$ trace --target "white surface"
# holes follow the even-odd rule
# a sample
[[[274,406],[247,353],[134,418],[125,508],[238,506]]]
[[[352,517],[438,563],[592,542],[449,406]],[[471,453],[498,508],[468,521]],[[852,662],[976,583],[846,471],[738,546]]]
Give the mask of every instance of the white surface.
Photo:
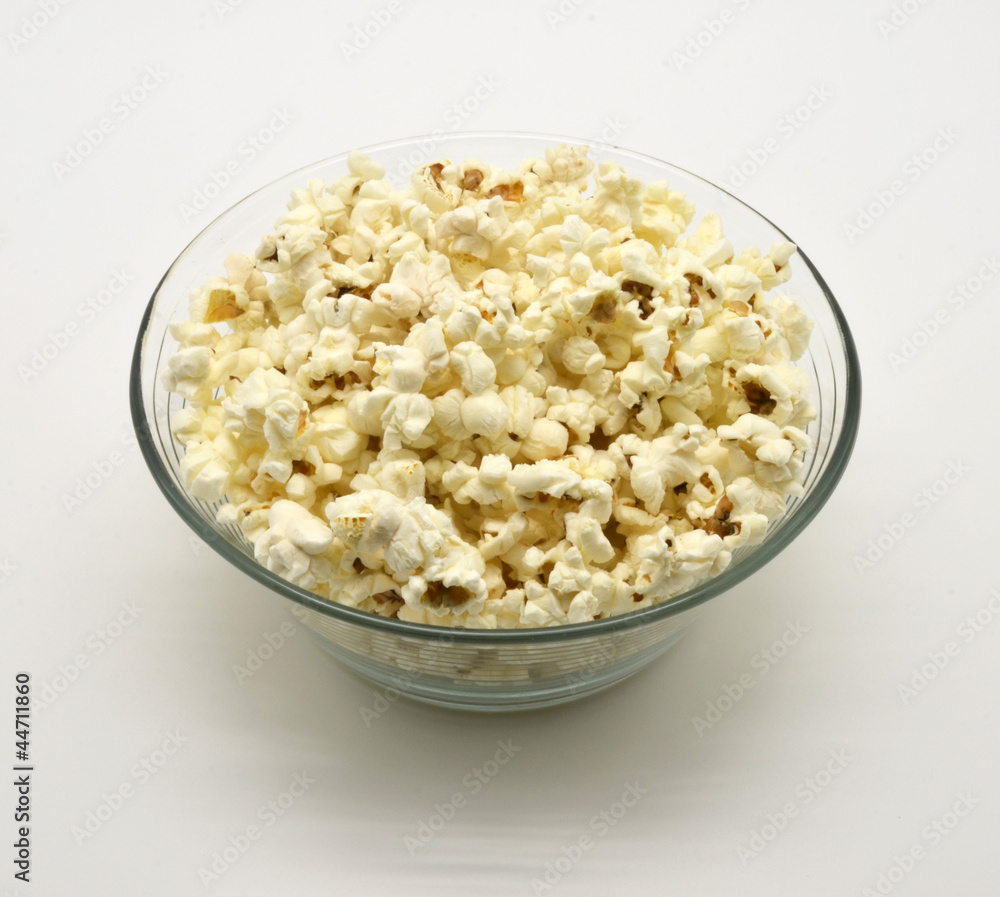
[[[88,666],[32,722],[32,883],[13,880],[14,788],[0,788],[0,895],[131,894],[472,894],[865,895],[913,847],[921,849],[882,885],[896,895],[996,894],[1000,821],[999,613],[984,610],[982,632],[957,628],[991,600],[997,532],[995,349],[999,276],[959,310],[948,297],[998,251],[997,6],[971,0],[900,4],[915,11],[892,35],[879,34],[894,3],[703,0],[693,3],[564,2],[565,21],[546,21],[558,3],[399,2],[382,34],[348,60],[341,47],[384,3],[181,2],[168,5],[68,3],[16,52],[9,36],[44,3],[12,0],[0,15],[4,166],[0,253],[5,319],[0,334],[4,512],[0,538],[0,695],[12,709],[14,673],[30,671],[37,696],[83,658]],[[176,253],[218,212],[283,172],[356,146],[457,127],[566,133],[618,142],[725,183],[751,149],[768,160],[736,193],[792,234],[826,276],[852,324],[864,367],[864,413],[858,447],[840,489],[795,545],[735,593],[715,601],[682,644],[627,684],[595,698],[552,711],[491,718],[456,714],[398,701],[366,726],[375,691],[330,661],[300,628],[253,676],[239,683],[232,670],[290,617],[281,601],[193,542],[131,446],[126,384],[133,342],[147,298]],[[263,833],[218,880],[203,884],[198,873],[253,824]],[[204,211],[186,219],[180,206],[232,159],[240,171]],[[903,188],[885,214],[852,243],[844,227],[897,178]],[[856,568],[867,544],[908,512],[914,523],[872,569]],[[894,369],[888,356],[940,309],[950,317],[912,359]],[[41,373],[24,383],[17,370],[69,323],[79,331]],[[467,801],[428,844],[409,851],[406,840],[458,791]],[[946,669],[906,703],[897,687],[951,640]],[[53,166],[104,117],[112,127],[88,158],[60,178]],[[708,730],[692,722],[746,673],[754,686]],[[304,772],[314,783],[271,825],[257,813]],[[133,794],[82,844],[73,833],[124,783]],[[594,819],[632,782],[646,792],[606,833]],[[478,794],[467,775],[493,757],[500,739],[519,749]],[[755,858],[738,853],[789,802],[796,814]],[[108,479],[70,511],[63,496],[116,451]],[[797,621],[809,630],[764,676],[760,654]],[[266,126],[276,108],[292,118],[253,160],[240,144]],[[932,143],[941,128],[958,138],[914,180],[909,159]],[[99,315],[79,309],[123,268],[130,282]],[[549,892],[531,884],[557,864],[586,835],[590,845]],[[964,794],[978,802],[944,838],[930,829]],[[675,57],[713,18],[720,33],[688,66]],[[956,461],[963,472],[926,511],[914,504]],[[119,102],[150,68],[164,74],[134,111]],[[153,775],[141,767],[171,732],[185,740]],[[851,758],[818,793],[809,785],[837,750]],[[110,643],[99,633],[120,615],[134,601],[139,616]],[[14,766],[13,713],[0,733],[0,767]],[[817,108],[799,128],[778,124],[811,96]],[[476,111],[455,113],[480,85]]]

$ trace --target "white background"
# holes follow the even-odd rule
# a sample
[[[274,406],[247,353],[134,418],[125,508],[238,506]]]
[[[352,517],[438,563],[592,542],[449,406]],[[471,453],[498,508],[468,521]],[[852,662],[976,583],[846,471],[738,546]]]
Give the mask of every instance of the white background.
[[[0,13],[3,171],[0,209],[2,504],[0,531],[0,768],[14,766],[14,673],[30,671],[36,696],[55,698],[32,714],[31,884],[13,880],[14,787],[0,786],[0,895],[45,895],[497,894],[858,895],[994,895],[1000,866],[999,619],[995,483],[997,274],[962,303],[957,293],[1000,248],[996,37],[1000,8],[975,0],[878,2],[798,3],[791,0],[702,0],[664,3],[587,0],[529,3],[397,2],[381,33],[354,53],[354,33],[387,3],[177,3],[69,2],[49,18],[41,0],[9,0]],[[793,236],[823,272],[852,325],[862,359],[865,413],[849,472],[821,515],[787,551],[736,591],[714,601],[693,631],[666,656],[622,686],[586,701],[536,713],[490,717],[458,714],[399,701],[365,724],[378,693],[331,661],[300,629],[252,676],[239,682],[234,670],[290,617],[282,601],[197,544],[160,494],[132,441],[126,391],[133,343],[146,300],[172,259],[215,215],[272,178],[328,155],[394,138],[454,129],[543,131],[611,142],[674,162],[729,187]],[[231,160],[240,173],[197,215],[182,209]],[[457,791],[467,800],[428,844],[407,844]],[[518,750],[477,794],[466,777],[494,756],[500,739]],[[753,686],[709,727],[696,723],[746,673]],[[291,119],[252,159],[244,142],[266,127],[277,109]],[[807,630],[774,666],[761,655],[793,623]],[[99,314],[81,308],[119,273],[129,282]],[[609,828],[599,822],[631,783],[643,796]],[[299,774],[312,783],[280,817],[266,814]],[[911,694],[899,690],[935,652],[944,669]],[[112,472],[79,505],[69,501],[80,479],[110,464]],[[78,165],[68,153],[104,118],[111,127]],[[263,833],[227,870],[222,855],[253,824]],[[120,100],[146,78],[147,92],[132,110]],[[765,161],[740,184],[733,173],[755,156]],[[860,563],[880,535],[888,549],[870,565]],[[170,757],[156,753],[172,734],[181,744]],[[942,311],[934,336],[913,336]],[[28,377],[35,351],[53,356]],[[962,794],[974,809],[948,816]],[[978,632],[962,621],[981,612]]]

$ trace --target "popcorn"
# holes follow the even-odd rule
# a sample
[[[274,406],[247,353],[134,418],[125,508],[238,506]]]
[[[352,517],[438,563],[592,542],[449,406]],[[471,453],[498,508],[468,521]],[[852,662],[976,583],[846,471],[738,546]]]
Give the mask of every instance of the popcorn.
[[[574,336],[569,339],[563,348],[562,357],[562,363],[570,372],[581,375],[586,374],[595,374],[603,369],[606,361],[596,342],[589,338]]]
[[[268,518],[268,529],[255,545],[255,558],[268,569],[306,589],[313,588],[327,577],[326,569],[327,563],[322,556],[332,543],[334,535],[325,524],[293,501],[281,500],[272,505]]]
[[[460,377],[464,390],[471,395],[477,395],[493,387],[496,380],[496,368],[481,346],[472,341],[465,341],[460,343],[451,350],[450,357],[451,368]]]
[[[788,295],[768,293],[789,279],[795,247],[788,242],[736,252],[717,214],[707,213],[692,230],[694,204],[664,181],[644,184],[609,161],[595,168],[585,149],[562,146],[507,173],[477,160],[437,162],[414,172],[406,189],[393,190],[382,167],[358,152],[348,158],[348,175],[328,185],[315,179],[294,192],[287,209],[253,255],[230,255],[224,272],[191,293],[189,321],[170,325],[178,347],[166,366],[164,385],[187,400],[172,420],[173,435],[185,449],[180,471],[195,498],[219,504],[218,520],[242,531],[267,569],[331,601],[411,622],[472,628],[508,628],[565,625],[614,616],[670,599],[727,567],[736,548],[759,543],[800,489],[813,412],[807,374],[793,364],[806,350],[813,324]]]
[[[510,413],[502,398],[495,392],[485,392],[465,398],[462,402],[460,413],[462,424],[469,433],[495,438],[507,430],[510,423]]]
[[[569,433],[566,427],[557,421],[546,418],[536,418],[532,422],[528,433],[522,441],[520,452],[528,459],[534,461],[558,458],[566,452],[569,440]]]

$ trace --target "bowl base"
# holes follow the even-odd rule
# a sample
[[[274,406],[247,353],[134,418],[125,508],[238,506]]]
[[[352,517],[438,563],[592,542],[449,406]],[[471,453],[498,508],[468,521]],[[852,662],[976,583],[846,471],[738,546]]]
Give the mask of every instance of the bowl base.
[[[334,646],[321,635],[307,628],[308,634],[330,657],[368,683],[381,689],[371,708],[360,708],[367,721],[382,714],[399,698],[405,698],[421,703],[443,708],[481,713],[518,712],[556,706],[592,696],[625,681],[676,644],[685,633],[685,629],[623,661],[589,675],[573,674],[544,683],[526,683],[523,688],[516,689],[505,683],[495,686],[460,683],[374,664],[369,659],[345,657],[341,648]]]

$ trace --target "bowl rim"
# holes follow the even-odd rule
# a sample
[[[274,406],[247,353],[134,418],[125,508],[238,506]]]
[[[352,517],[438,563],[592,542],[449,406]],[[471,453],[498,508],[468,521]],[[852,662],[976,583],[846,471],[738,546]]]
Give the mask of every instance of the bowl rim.
[[[722,186],[673,163],[610,143],[600,142],[601,149],[676,171],[730,197],[797,246],[796,255],[815,279],[832,314],[844,355],[846,378],[842,425],[836,443],[829,448],[829,463],[796,510],[794,518],[767,541],[717,575],[672,598],[646,608],[599,620],[540,628],[498,629],[459,628],[387,618],[325,599],[282,578],[238,550],[197,514],[176,486],[159,453],[148,423],[142,383],[143,358],[150,320],[165,281],[219,220],[235,214],[255,197],[283,182],[321,167],[342,163],[353,151],[369,154],[432,142],[443,154],[449,142],[476,140],[486,141],[510,139],[555,145],[586,146],[597,142],[570,136],[520,131],[456,131],[445,133],[437,132],[373,144],[326,157],[274,178],[234,203],[205,225],[183,249],[160,278],[143,313],[132,355],[129,389],[130,411],[139,447],[157,485],[175,511],[200,538],[227,561],[273,591],[303,607],[342,622],[397,635],[438,642],[487,644],[538,643],[598,637],[651,624],[691,610],[722,594],[754,574],[791,544],[823,508],[846,470],[857,439],[861,410],[861,378],[858,352],[845,315],[827,283],[800,245],[765,215]]]

